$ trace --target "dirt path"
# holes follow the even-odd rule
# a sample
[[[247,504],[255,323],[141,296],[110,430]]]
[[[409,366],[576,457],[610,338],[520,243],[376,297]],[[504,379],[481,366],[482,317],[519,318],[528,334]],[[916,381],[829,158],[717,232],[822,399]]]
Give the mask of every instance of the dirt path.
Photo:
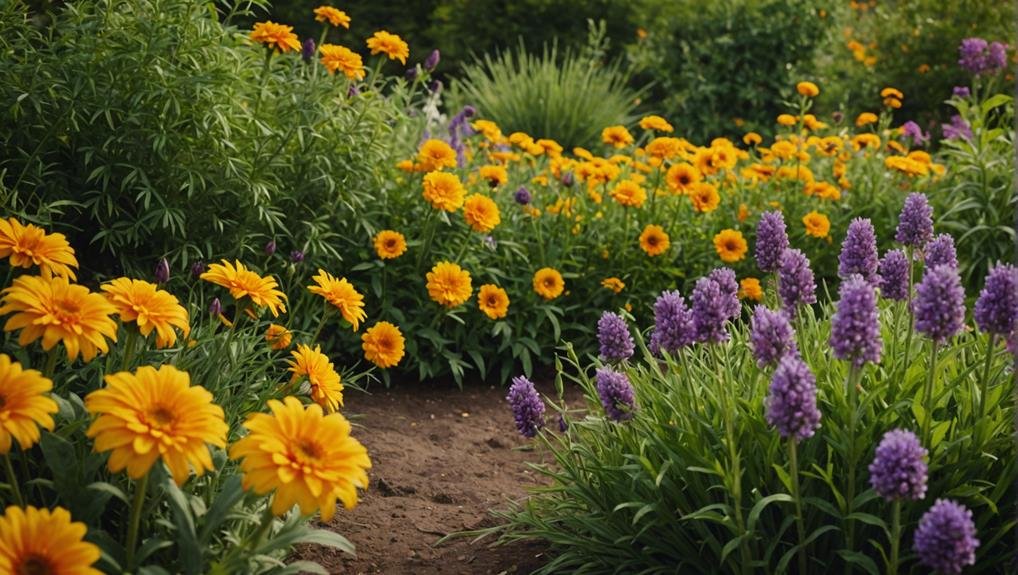
[[[348,391],[344,411],[358,426],[353,433],[367,446],[373,463],[370,488],[352,511],[339,511],[328,526],[350,539],[357,546],[357,559],[323,548],[302,549],[303,558],[316,560],[334,574],[472,574],[529,573],[548,560],[543,546],[533,543],[490,548],[486,540],[476,544],[461,538],[437,547],[433,546],[445,534],[492,525],[488,509],[505,507],[507,500],[520,498],[537,479],[525,462],[540,461],[548,455],[516,448],[531,445],[516,433],[503,388],[475,386],[461,391],[450,385],[403,384],[391,390],[375,389],[369,394]]]

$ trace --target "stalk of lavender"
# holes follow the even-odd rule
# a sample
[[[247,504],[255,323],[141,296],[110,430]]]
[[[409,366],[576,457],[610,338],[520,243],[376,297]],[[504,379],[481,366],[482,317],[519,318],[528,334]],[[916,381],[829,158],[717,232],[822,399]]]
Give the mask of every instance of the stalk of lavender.
[[[910,283],[911,263],[905,251],[901,249],[888,250],[880,261],[878,270],[880,293],[882,297],[892,300],[899,304],[894,307],[894,328],[892,336],[890,354],[893,359],[898,356],[901,315],[908,315],[910,324],[907,332],[911,333],[911,315],[906,301],[910,298],[911,287]],[[894,396],[896,392],[897,378],[892,376],[890,396]],[[910,336],[906,335],[906,340]]]
[[[678,291],[664,291],[656,300],[654,306],[654,317],[655,323],[649,346],[651,352],[658,355],[663,351],[672,354],[677,354],[680,350],[696,341],[695,327],[693,321],[691,312],[687,306],[683,297]]]
[[[816,303],[814,274],[810,266],[810,262],[800,250],[789,248],[782,253],[779,264],[779,284],[778,289],[783,307],[790,317],[795,318],[798,306]]]
[[[856,218],[850,223],[839,257],[839,277],[846,279],[856,274],[860,275],[871,284],[876,284],[878,259],[875,233],[871,220],[864,218]]]
[[[635,344],[625,320],[621,315],[611,312],[605,311],[598,322],[597,331],[600,358],[607,362],[619,362],[630,358],[635,350]]]
[[[932,208],[923,194],[913,193],[908,196],[905,201],[899,217],[899,221],[896,231],[895,240],[904,245],[907,264],[907,278],[908,284],[905,298],[908,315],[908,329],[906,330],[904,369],[910,364],[911,341],[914,325],[914,316],[911,312],[911,305],[913,282],[914,254],[922,253],[933,237],[933,231]],[[891,380],[897,381],[897,376]]]
[[[988,344],[981,383],[979,416],[980,420],[985,414],[990,378],[990,369],[998,336],[1008,337],[1018,324],[1018,269],[1010,265],[998,265],[989,272],[974,308],[974,318],[979,329],[989,334]]]
[[[877,448],[874,459],[869,468],[871,485],[878,494],[886,500],[891,501],[893,506],[892,529],[890,534],[891,556],[888,566],[888,575],[896,575],[899,561],[899,548],[901,536],[901,503],[903,499],[919,500],[925,497],[927,486],[928,469],[924,459],[927,453],[913,432],[896,429],[885,434]]]
[[[545,407],[532,382],[523,375],[513,378],[506,400],[510,403],[517,429],[524,437],[531,438],[535,437],[538,431],[544,424],[544,417]]]
[[[774,275],[774,282],[778,281],[777,277],[781,256],[785,249],[789,248],[789,241],[787,236],[786,225],[780,210],[762,213],[757,225],[756,236],[755,257],[758,268],[762,271]],[[772,289],[776,293],[778,289]]]
[[[797,346],[794,338],[795,334],[785,314],[779,311],[774,311],[762,305],[757,305],[751,318],[750,343],[758,367],[775,366],[785,355],[797,353]]]
[[[936,372],[938,347],[963,329],[965,316],[964,293],[957,269],[949,265],[940,265],[926,271],[916,291],[916,297],[913,303],[913,311],[916,317],[916,330],[930,338],[931,342],[931,358],[924,396],[923,442],[931,451],[934,447],[931,442],[932,404],[933,390]]]
[[[948,499],[938,499],[930,510],[923,515],[914,534],[914,548],[921,564],[930,568],[939,574],[959,575],[964,567],[975,563],[975,552],[980,543],[976,536],[976,528],[972,518],[972,512],[962,505]]]

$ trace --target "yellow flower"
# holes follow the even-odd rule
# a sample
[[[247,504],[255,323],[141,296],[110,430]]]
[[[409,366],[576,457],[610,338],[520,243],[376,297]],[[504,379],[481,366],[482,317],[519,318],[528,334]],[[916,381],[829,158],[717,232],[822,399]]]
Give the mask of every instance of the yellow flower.
[[[454,174],[434,171],[427,174],[423,181],[423,196],[434,208],[450,212],[456,212],[464,203],[465,190],[459,178]]]
[[[0,219],[0,258],[9,258],[10,265],[14,267],[30,268],[34,265],[40,268],[41,275],[48,277],[55,275],[68,277],[72,280],[76,279],[75,272],[70,268],[77,268],[78,264],[73,251],[64,235],[59,233],[48,234],[41,228],[32,224],[24,225],[14,218]]]
[[[837,201],[841,198],[841,193],[839,189],[833,185],[827,182],[808,182],[805,187],[805,191],[806,195],[817,197],[821,199]]]
[[[345,76],[351,80],[362,80],[365,76],[365,70],[363,65],[362,56],[343,46],[326,43],[319,48],[322,55],[321,62],[329,72],[333,74],[338,71],[342,71]]]
[[[58,412],[57,403],[49,397],[53,382],[35,370],[24,370],[20,363],[14,362],[6,355],[0,353],[0,454],[8,455],[12,446],[12,438],[17,441],[19,446],[24,452],[40,440],[39,426],[51,431],[55,428],[51,414]]]
[[[884,98],[883,103],[887,108],[897,109],[901,108],[902,104],[900,100],[896,98],[890,97],[888,98]]]
[[[91,361],[99,352],[108,353],[109,349],[106,338],[116,342],[117,325],[110,317],[117,309],[101,294],[92,293],[83,286],[69,284],[67,277],[46,278],[35,276],[20,276],[14,280],[12,285],[1,292],[3,296],[0,300],[0,315],[13,314],[4,325],[4,331],[20,330],[18,345],[25,346],[41,337],[43,350],[48,351],[61,341],[67,350],[68,359],[73,361],[80,354],[86,362]]]
[[[639,237],[639,243],[642,250],[650,256],[656,256],[666,253],[670,247],[670,239],[668,235],[660,225],[648,224],[644,229]]]
[[[690,193],[700,181],[701,174],[695,167],[688,163],[679,163],[671,166],[666,173],[666,181],[668,185],[675,193],[686,194]]]
[[[815,97],[819,95],[820,91],[818,87],[815,83],[807,81],[803,81],[798,83],[796,87],[797,92],[801,95],[808,97]]]
[[[416,168],[412,160],[403,160],[396,163],[396,168],[404,172],[414,172]]]
[[[759,279],[755,278],[745,278],[740,281],[740,287],[738,295],[741,299],[748,299],[756,301],[761,301],[763,298],[763,291]]]
[[[727,263],[732,263],[740,261],[744,257],[748,247],[747,243],[740,231],[729,229],[725,229],[714,236],[713,241],[716,250],[721,260]]]
[[[405,253],[407,246],[405,238],[401,233],[390,230],[382,230],[376,235],[373,241],[374,247],[379,258],[384,259],[395,259]]]
[[[315,21],[322,22],[328,21],[333,26],[349,29],[351,20],[349,16],[343,11],[330,6],[321,6],[314,9]]]
[[[494,142],[500,141],[503,137],[503,135],[499,127],[496,123],[489,120],[480,119],[473,122],[471,125],[476,131],[480,133],[488,140]]]
[[[754,132],[749,132],[744,135],[742,139],[745,144],[749,146],[753,146],[758,145],[762,142],[762,137],[758,133]]]
[[[319,405],[328,413],[336,412],[343,403],[343,387],[340,376],[334,368],[333,364],[327,356],[320,351],[320,345],[312,349],[308,345],[300,344],[296,350],[292,351],[293,361],[288,360],[289,370],[292,374],[291,383],[299,381],[302,377],[306,377],[310,386],[310,395],[312,400]]]
[[[783,140],[774,143],[770,148],[770,152],[773,156],[783,160],[789,159],[797,153],[796,144]]]
[[[432,300],[446,307],[452,308],[462,304],[468,300],[472,293],[471,275],[455,263],[444,261],[438,263],[426,274],[427,282],[426,287]]]
[[[617,149],[623,148],[633,143],[633,137],[625,127],[620,125],[603,128],[601,136],[604,143],[612,146]]]
[[[380,321],[366,331],[362,336],[362,347],[366,359],[382,369],[396,366],[404,356],[405,340],[398,327],[388,322]]]
[[[292,339],[292,332],[283,326],[273,323],[266,330],[265,338],[271,349],[277,351],[285,349],[291,345]]]
[[[251,299],[252,303],[257,307],[267,307],[275,318],[281,312],[286,313],[286,308],[283,301],[287,299],[285,294],[278,289],[278,284],[272,276],[263,277],[245,267],[241,262],[237,261],[233,264],[224,259],[221,264],[211,264],[205,273],[201,274],[200,278],[228,289],[235,300],[240,300],[246,297]]]
[[[498,207],[492,199],[486,196],[479,194],[472,194],[466,198],[464,205],[464,217],[468,225],[475,231],[484,233],[493,230],[501,221]]]
[[[860,113],[856,119],[855,124],[857,127],[861,127],[877,122],[878,118],[876,115],[870,112],[864,112]]]
[[[508,308],[510,302],[507,294],[505,290],[493,284],[484,284],[479,288],[478,299],[478,305],[481,310],[488,318],[493,320],[503,318],[507,315]]]
[[[435,139],[428,139],[420,147],[417,157],[418,167],[420,171],[429,172],[440,170],[446,167],[453,168],[457,166],[457,156],[455,151],[450,145],[443,141]]]
[[[537,140],[536,144],[542,147],[547,155],[552,158],[558,158],[563,153],[563,148],[557,141],[550,139],[543,138]]]
[[[738,210],[737,217],[738,221],[742,222],[746,220],[750,215],[750,211],[748,207],[745,203],[740,203]]]
[[[405,65],[409,52],[408,45],[399,36],[383,30],[375,32],[373,36],[367,40],[367,45],[372,55],[383,53],[391,60],[398,60]]]
[[[926,164],[908,157],[894,156],[888,156],[884,162],[886,167],[900,172],[910,176],[919,176],[929,174],[929,166]]]
[[[52,575],[102,575],[101,571],[90,567],[102,557],[99,547],[83,540],[87,530],[85,524],[71,521],[71,515],[66,509],[59,507],[52,510],[28,506],[24,509],[12,505],[6,508],[5,514],[0,519],[0,573],[14,575],[29,574]]]
[[[109,471],[116,473],[126,469],[131,478],[138,479],[146,475],[154,463],[161,459],[166,465],[176,483],[181,486],[187,479],[192,468],[198,476],[214,469],[208,443],[225,449],[228,429],[222,408],[213,403],[213,395],[201,386],[191,386],[188,373],[169,365],[162,365],[158,370],[151,366],[141,366],[134,373],[121,372],[105,376],[106,387],[88,394],[85,399],[85,409],[97,417],[87,431],[87,436],[94,439],[94,449],[98,452],[112,451],[108,461]]]
[[[798,117],[788,114],[780,114],[777,118],[777,123],[783,126],[795,126],[798,122]]]
[[[539,269],[534,275],[532,283],[534,291],[543,298],[550,301],[558,297],[563,293],[565,284],[562,275],[556,270],[549,267]]]
[[[716,187],[712,184],[705,182],[698,182],[693,189],[690,198],[696,211],[703,213],[708,213],[714,211],[720,205],[720,196]]]
[[[601,286],[612,291],[616,294],[620,293],[625,287],[625,283],[620,279],[616,277],[611,277],[601,280]]]
[[[903,93],[895,88],[891,87],[886,87],[880,91],[880,98],[889,98],[891,97],[899,99],[904,99]]]
[[[146,281],[121,277],[101,286],[110,302],[115,306],[117,314],[124,323],[135,322],[141,335],[147,338],[154,328],[156,332],[156,348],[164,348],[174,346],[177,337],[173,327],[179,328],[186,338],[190,333],[189,318],[186,310],[173,295]]]
[[[357,503],[357,488],[366,489],[368,485],[367,469],[372,467],[367,451],[360,442],[350,436],[351,425],[340,413],[324,415],[320,405],[314,404],[304,407],[297,398],[290,396],[281,401],[269,399],[268,406],[273,415],[262,413],[251,414],[244,425],[250,433],[231,446],[230,458],[241,461],[244,487],[264,496],[275,489],[271,510],[277,516],[287,513],[294,505],[298,505],[302,514],[309,515],[320,509],[322,521],[329,521],[334,514],[337,498],[349,509]]]
[[[811,211],[802,218],[803,223],[805,227],[807,235],[818,238],[824,238],[828,236],[830,228],[830,221],[826,216],[816,211]]]
[[[647,197],[645,190],[632,180],[624,180],[615,186],[611,193],[612,198],[618,203],[623,206],[630,207],[639,207],[643,205]]]
[[[322,296],[330,304],[339,310],[344,320],[351,324],[353,331],[358,331],[360,322],[367,318],[364,309],[364,297],[355,289],[353,285],[344,278],[338,279],[322,269],[318,269],[318,274],[312,278],[317,285],[307,287],[309,292]]]
[[[492,188],[505,184],[508,180],[508,173],[505,167],[496,165],[484,165],[479,168],[479,175],[486,180]]]
[[[861,134],[858,134],[852,138],[851,142],[854,150],[859,151],[866,149],[878,150],[881,145],[881,140],[878,135],[869,133],[865,133]]]
[[[639,125],[643,130],[651,130],[672,133],[674,129],[672,125],[663,118],[656,115],[648,115],[640,120]]]
[[[297,36],[292,31],[292,26],[283,25],[268,21],[264,22],[256,23],[250,35],[251,40],[263,44],[272,49],[276,49],[284,53],[291,50],[300,52],[301,46]]]

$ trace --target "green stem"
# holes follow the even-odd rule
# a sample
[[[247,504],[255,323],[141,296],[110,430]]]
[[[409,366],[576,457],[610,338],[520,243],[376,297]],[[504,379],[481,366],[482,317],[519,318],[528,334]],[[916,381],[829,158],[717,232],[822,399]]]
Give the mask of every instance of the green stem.
[[[981,380],[980,402],[980,406],[978,419],[982,419],[985,415],[987,400],[987,396],[990,380],[990,374],[996,339],[996,334],[991,333],[989,339],[984,368]]]
[[[328,319],[330,315],[331,310],[328,303],[323,304],[325,307],[321,315],[321,317],[315,332],[313,336],[310,340],[312,344],[317,341],[322,331],[324,326]]]
[[[13,466],[11,462],[9,453],[3,455],[6,474],[13,493],[15,503],[20,507],[24,507],[25,503],[19,487],[18,479],[15,473]]]
[[[797,554],[798,560],[799,572],[804,574],[807,573],[807,550],[805,544],[805,528],[803,515],[799,482],[799,477],[797,457],[797,438],[792,437],[789,443],[789,449],[790,471],[792,487],[792,495],[795,501],[797,530],[800,548]]]
[[[54,374],[59,353],[57,347],[54,347],[49,350],[45,364],[42,372],[45,377],[52,380]]]
[[[933,448],[931,440],[931,433],[933,402],[933,390],[937,365],[938,342],[934,339],[931,343],[931,363],[924,391],[924,415],[922,429],[923,444],[929,451],[932,458]]]
[[[908,328],[906,334],[905,346],[904,348],[905,352],[902,377],[903,378],[909,367],[910,362],[911,342],[914,329],[914,315],[912,311],[912,304],[913,272],[914,268],[913,253],[911,249],[905,248],[906,256],[908,263],[908,289],[906,301],[906,310],[908,317]]]
[[[252,533],[250,537],[246,540],[245,545],[253,550],[257,548],[263,538],[273,523],[274,517],[271,504],[267,504],[263,512],[261,521],[256,531]]]
[[[856,430],[858,418],[858,395],[857,388],[861,373],[860,367],[851,365],[846,382],[846,393],[849,401],[850,411],[849,426],[847,431],[848,467],[846,498],[846,517],[853,512],[856,487],[856,470],[857,466],[856,447]],[[846,548],[851,551],[854,543],[854,522],[847,520],[846,531]],[[851,564],[845,563],[845,573],[851,573]]]
[[[901,535],[901,500],[896,498],[893,503],[893,508],[891,538],[890,542],[891,546],[891,556],[887,571],[887,575],[896,575],[898,570],[899,558],[899,551]]]
[[[135,561],[135,557],[141,518],[147,488],[148,478],[148,473],[140,479],[136,481],[135,491],[132,503],[130,514],[126,544],[126,564],[128,572],[133,572],[136,566]]]
[[[720,385],[718,391],[719,405],[722,411],[726,433],[726,441],[729,452],[732,480],[732,493],[733,507],[737,528],[741,538],[739,546],[741,562],[740,567],[743,574],[751,573],[750,556],[749,550],[746,545],[746,530],[742,512],[741,473],[741,463],[736,442],[734,422],[732,417],[737,406],[736,398],[730,395],[725,376],[727,361],[727,347],[723,344],[714,344],[710,346],[715,359]],[[724,346],[724,354],[718,354],[714,351],[717,346]]]

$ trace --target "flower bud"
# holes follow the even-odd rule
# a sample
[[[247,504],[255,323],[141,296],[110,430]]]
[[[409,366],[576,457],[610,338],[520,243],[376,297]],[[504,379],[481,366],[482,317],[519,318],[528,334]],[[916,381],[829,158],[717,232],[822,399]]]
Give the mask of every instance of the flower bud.
[[[169,263],[165,257],[158,262],[154,272],[156,283],[160,284],[169,281],[170,273]]]
[[[222,306],[221,302],[219,298],[214,298],[211,303],[209,307],[209,312],[212,316],[217,317],[222,314]]]
[[[301,55],[304,62],[307,63],[311,61],[316,51],[316,44],[313,38],[306,38],[302,44]]]
[[[436,68],[440,61],[440,52],[438,49],[434,49],[429,55],[424,62],[424,69],[428,71],[432,71]]]
[[[277,245],[274,239],[266,243],[265,248],[264,246],[264,251],[266,255],[270,256],[274,255],[277,250]]]

